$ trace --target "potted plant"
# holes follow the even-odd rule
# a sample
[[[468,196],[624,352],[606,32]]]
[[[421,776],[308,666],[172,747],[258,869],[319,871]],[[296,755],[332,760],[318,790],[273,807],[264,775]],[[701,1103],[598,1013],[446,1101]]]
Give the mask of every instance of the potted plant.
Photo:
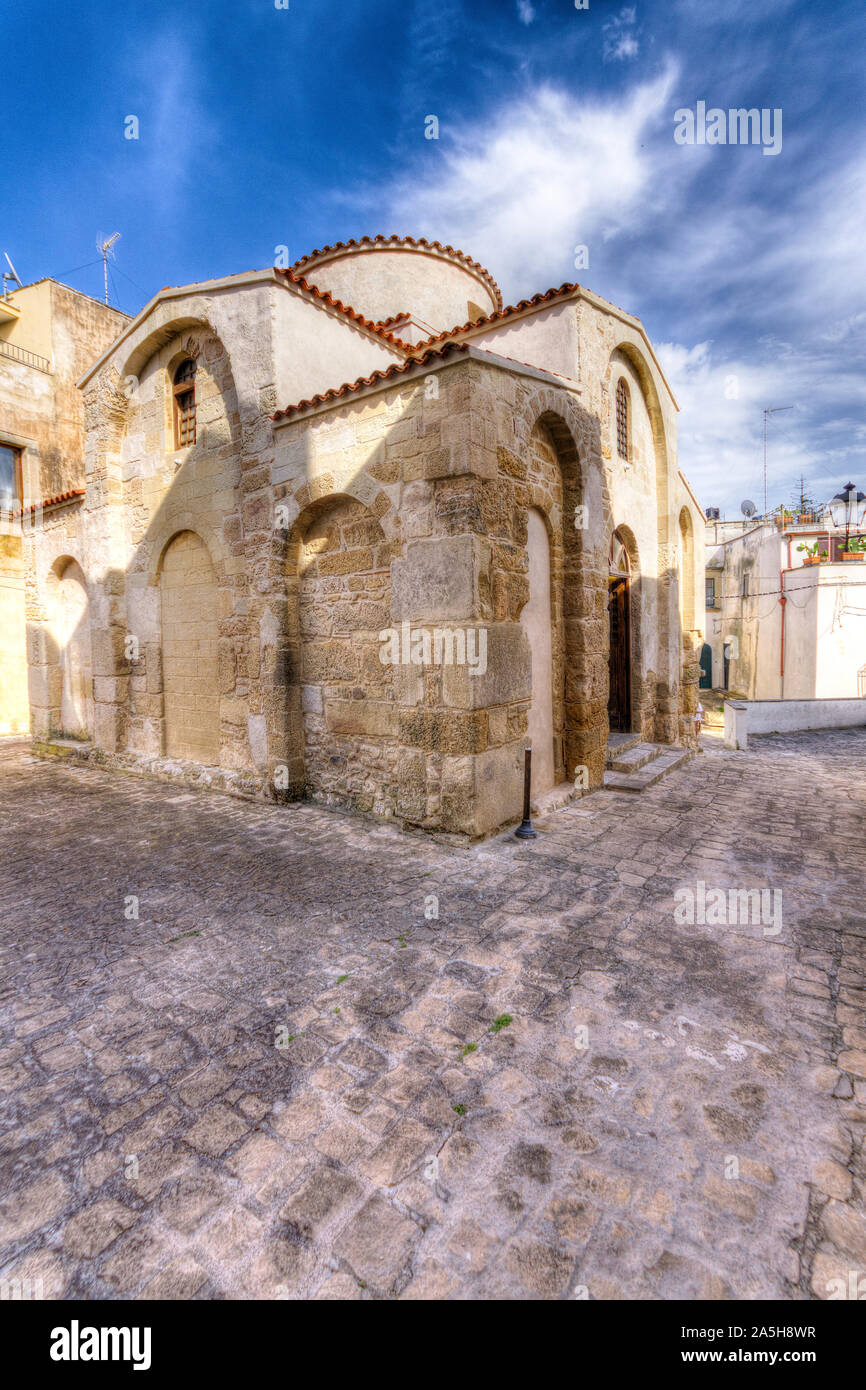
[[[812,518],[815,511],[815,503],[805,492],[802,478],[800,489],[795,492],[793,499],[793,508],[798,524],[807,524]]]
[[[841,559],[844,561],[863,561],[866,550],[866,539],[862,536],[848,538],[847,548],[841,552]]]
[[[803,561],[804,565],[818,564],[823,559],[827,557],[827,551],[819,551],[819,541],[816,541],[812,544],[802,543],[797,546],[798,552],[805,552]]]

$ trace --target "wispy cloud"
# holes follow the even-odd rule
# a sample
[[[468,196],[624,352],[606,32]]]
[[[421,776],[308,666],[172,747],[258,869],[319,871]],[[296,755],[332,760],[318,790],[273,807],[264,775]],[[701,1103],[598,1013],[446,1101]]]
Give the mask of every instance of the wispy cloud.
[[[634,7],[625,7],[618,16],[603,25],[602,32],[604,41],[603,58],[604,62],[619,61],[636,57],[639,51],[638,32],[636,26],[636,11]]]
[[[389,212],[389,224],[462,246],[490,267],[509,301],[567,279],[577,279],[642,317],[659,337],[668,337],[659,352],[680,402],[680,461],[706,502],[730,507],[760,488],[762,409],[769,405],[794,403],[797,409],[771,423],[771,478],[788,490],[801,471],[819,495],[836,490],[841,472],[864,472],[855,457],[864,440],[862,380],[866,378],[866,315],[850,293],[860,279],[861,229],[866,219],[866,157],[831,166],[793,197],[767,198],[765,173],[751,149],[683,150],[670,137],[677,70],[671,64],[658,76],[604,97],[577,96],[546,84],[455,130],[446,124],[434,161],[408,166],[398,178],[365,194],[366,206]],[[589,246],[590,268],[575,271],[574,249]],[[712,172],[713,197],[705,195]]]
[[[530,0],[517,0],[517,6],[518,16],[521,22],[525,25],[530,25],[535,18],[535,9]]]
[[[163,32],[154,38],[152,50],[138,61],[136,77],[131,81],[130,112],[140,119],[140,144],[130,141],[124,150],[127,157],[139,153],[142,159],[133,176],[149,187],[155,208],[164,213],[172,211],[181,199],[185,187],[192,188],[196,178],[196,166],[206,159],[218,140],[218,125],[215,109],[203,97],[201,69],[192,44],[186,43],[177,32]],[[153,52],[159,53],[159,62],[154,61]]]
[[[670,68],[659,77],[635,88],[628,97],[579,99],[553,86],[541,86],[518,100],[501,104],[487,119],[454,131],[446,127],[433,174],[413,165],[399,180],[362,196],[369,208],[388,209],[391,224],[417,228],[423,234],[465,246],[494,269],[507,297],[513,297],[537,289],[539,277],[574,278],[574,246],[612,235],[622,223],[632,223],[651,185],[655,166],[650,149],[641,149],[646,133],[666,112],[675,74]]]

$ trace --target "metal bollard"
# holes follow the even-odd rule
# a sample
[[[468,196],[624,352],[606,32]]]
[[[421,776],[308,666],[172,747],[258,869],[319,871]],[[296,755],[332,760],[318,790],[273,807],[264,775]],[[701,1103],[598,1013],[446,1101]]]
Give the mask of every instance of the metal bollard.
[[[525,839],[536,838],[536,833],[532,826],[530,816],[531,760],[531,748],[526,747],[525,751],[524,774],[524,794],[523,819],[521,824],[514,833],[517,838]]]

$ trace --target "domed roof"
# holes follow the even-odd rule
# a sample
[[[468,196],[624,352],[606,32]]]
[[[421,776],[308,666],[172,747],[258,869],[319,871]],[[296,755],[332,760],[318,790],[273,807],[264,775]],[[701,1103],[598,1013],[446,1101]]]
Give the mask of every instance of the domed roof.
[[[296,261],[290,270],[379,325],[411,317],[423,336],[449,329],[454,322],[476,321],[502,308],[502,297],[498,286],[488,270],[459,249],[421,238],[393,236],[378,236],[340,242],[318,249]]]
[[[361,253],[372,250],[400,250],[415,251],[439,256],[459,263],[483,281],[492,297],[496,311],[503,308],[502,294],[493,276],[485,267],[458,248],[422,238],[395,235],[385,236],[380,234],[374,237],[363,237],[335,243],[313,251],[302,257],[291,266],[292,271],[304,274],[306,279],[315,279],[308,272],[314,267],[340,256],[355,252]]]

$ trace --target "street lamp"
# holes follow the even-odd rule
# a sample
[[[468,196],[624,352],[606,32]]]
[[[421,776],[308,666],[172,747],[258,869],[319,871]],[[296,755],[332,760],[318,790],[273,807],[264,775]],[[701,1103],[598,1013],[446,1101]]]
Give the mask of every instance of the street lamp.
[[[854,484],[849,482],[840,493],[835,495],[829,504],[829,508],[834,526],[838,530],[845,527],[845,550],[848,550],[849,533],[853,528],[856,532],[862,527],[866,518],[866,494],[857,490]]]

